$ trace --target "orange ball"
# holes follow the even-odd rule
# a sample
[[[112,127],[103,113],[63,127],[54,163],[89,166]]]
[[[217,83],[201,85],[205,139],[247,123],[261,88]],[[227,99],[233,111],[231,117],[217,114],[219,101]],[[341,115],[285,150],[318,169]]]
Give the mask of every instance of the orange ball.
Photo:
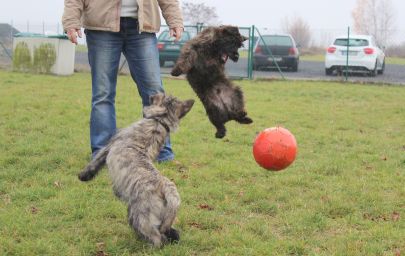
[[[268,128],[259,133],[255,139],[253,147],[253,155],[257,163],[262,167],[268,170],[277,171],[284,169],[287,167],[295,160],[297,152],[297,144],[294,135],[288,130],[282,127],[271,127],[273,128]]]

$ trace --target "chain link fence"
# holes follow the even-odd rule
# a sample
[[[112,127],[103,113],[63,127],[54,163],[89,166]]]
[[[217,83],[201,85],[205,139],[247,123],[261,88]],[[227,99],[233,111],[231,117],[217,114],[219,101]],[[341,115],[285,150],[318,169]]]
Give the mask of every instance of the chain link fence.
[[[330,44],[331,44],[333,39],[338,36],[343,36],[347,34],[347,26],[342,28],[320,29],[310,29],[308,34],[309,34],[308,42],[304,45],[304,53],[311,53],[311,49],[324,49]],[[385,32],[388,36],[385,44],[380,46],[387,48],[387,50],[394,49],[401,45],[405,48],[405,30],[393,29]],[[284,34],[285,31],[278,29],[274,29],[263,27],[257,27],[261,34]],[[399,55],[399,52],[395,54],[395,55]],[[405,55],[400,56],[405,58]],[[353,30],[353,34],[355,34]]]
[[[245,36],[249,37],[240,50],[240,60],[236,63],[228,61],[226,65],[226,71],[229,76],[237,78],[246,78],[261,77],[264,73],[253,70],[253,59],[257,45],[258,39],[261,35],[278,34],[283,34],[283,30],[251,26],[253,27],[240,27],[240,33]],[[11,69],[12,63],[13,35],[20,32],[37,33],[47,35],[60,34],[64,32],[61,23],[32,23],[28,22],[24,23],[19,23],[0,23],[0,67]],[[325,50],[332,41],[334,37],[347,34],[347,28],[339,29],[312,29],[310,32],[311,38],[307,46],[299,48],[300,55],[321,56],[325,54]],[[405,58],[405,31],[398,30],[394,30],[389,33],[391,36],[388,44],[385,48],[387,56],[393,56]],[[75,63],[75,70],[79,72],[86,72],[90,69],[88,63],[86,41],[83,37],[76,48]],[[169,74],[174,64],[175,59],[171,57],[164,59],[164,52],[161,52],[161,70],[162,74]],[[193,37],[206,27],[198,24],[195,26],[185,26],[185,41]],[[120,66],[120,73],[129,74],[129,70],[124,57],[122,55]],[[168,30],[168,26],[162,26],[160,31],[157,35],[160,43],[164,42],[163,37]],[[179,53],[180,48],[176,49],[173,43],[173,47],[172,51]],[[282,78],[282,70],[276,68],[275,72],[280,74]]]

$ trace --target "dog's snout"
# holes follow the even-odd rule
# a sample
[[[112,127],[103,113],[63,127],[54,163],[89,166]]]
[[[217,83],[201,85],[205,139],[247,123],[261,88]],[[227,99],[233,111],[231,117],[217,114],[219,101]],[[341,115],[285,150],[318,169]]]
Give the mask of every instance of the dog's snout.
[[[232,61],[237,62],[239,58],[239,53],[236,51],[231,54],[229,56]]]
[[[194,99],[190,99],[186,101],[186,104],[191,107],[194,105],[195,101]]]

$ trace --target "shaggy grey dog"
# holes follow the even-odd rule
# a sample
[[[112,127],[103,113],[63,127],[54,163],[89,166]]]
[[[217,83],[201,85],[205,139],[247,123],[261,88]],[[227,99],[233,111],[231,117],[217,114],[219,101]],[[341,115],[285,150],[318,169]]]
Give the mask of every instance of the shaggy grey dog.
[[[164,143],[168,133],[176,130],[180,121],[190,110],[194,104],[194,100],[181,101],[173,97],[157,94],[151,97],[151,105],[143,109],[144,118],[121,130],[111,139],[107,146],[103,148],[79,175],[81,181],[91,180],[106,163],[112,180],[114,193],[128,204],[128,219],[129,223],[139,235],[157,247],[159,247],[168,242],[174,242],[179,240],[179,233],[171,227],[175,219],[180,202],[180,198],[174,183],[159,173],[152,162],[157,156]]]
[[[226,62],[229,57],[232,61],[237,62],[239,58],[238,50],[247,38],[241,35],[238,28],[233,26],[222,26],[218,27],[209,27],[205,29],[199,34],[185,44],[177,61],[171,72],[172,76],[178,76],[182,74],[186,74],[187,79],[193,89],[200,99],[204,106],[210,121],[217,129],[215,136],[222,139],[226,134],[226,129],[224,124],[230,120],[234,120],[242,124],[248,124],[254,122],[247,115],[244,105],[243,93],[240,87],[234,86],[231,81],[227,78],[224,71]]]

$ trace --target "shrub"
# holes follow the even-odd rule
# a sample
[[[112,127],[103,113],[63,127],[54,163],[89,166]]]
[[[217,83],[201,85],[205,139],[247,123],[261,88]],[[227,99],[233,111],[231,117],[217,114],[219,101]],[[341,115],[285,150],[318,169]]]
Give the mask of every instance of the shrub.
[[[30,51],[26,42],[19,42],[16,46],[14,50],[13,57],[13,69],[17,71],[28,72],[31,68],[31,56]]]
[[[34,56],[33,71],[40,73],[50,73],[51,67],[55,64],[56,60],[56,53],[55,46],[52,44],[48,43],[44,43],[34,50]]]

